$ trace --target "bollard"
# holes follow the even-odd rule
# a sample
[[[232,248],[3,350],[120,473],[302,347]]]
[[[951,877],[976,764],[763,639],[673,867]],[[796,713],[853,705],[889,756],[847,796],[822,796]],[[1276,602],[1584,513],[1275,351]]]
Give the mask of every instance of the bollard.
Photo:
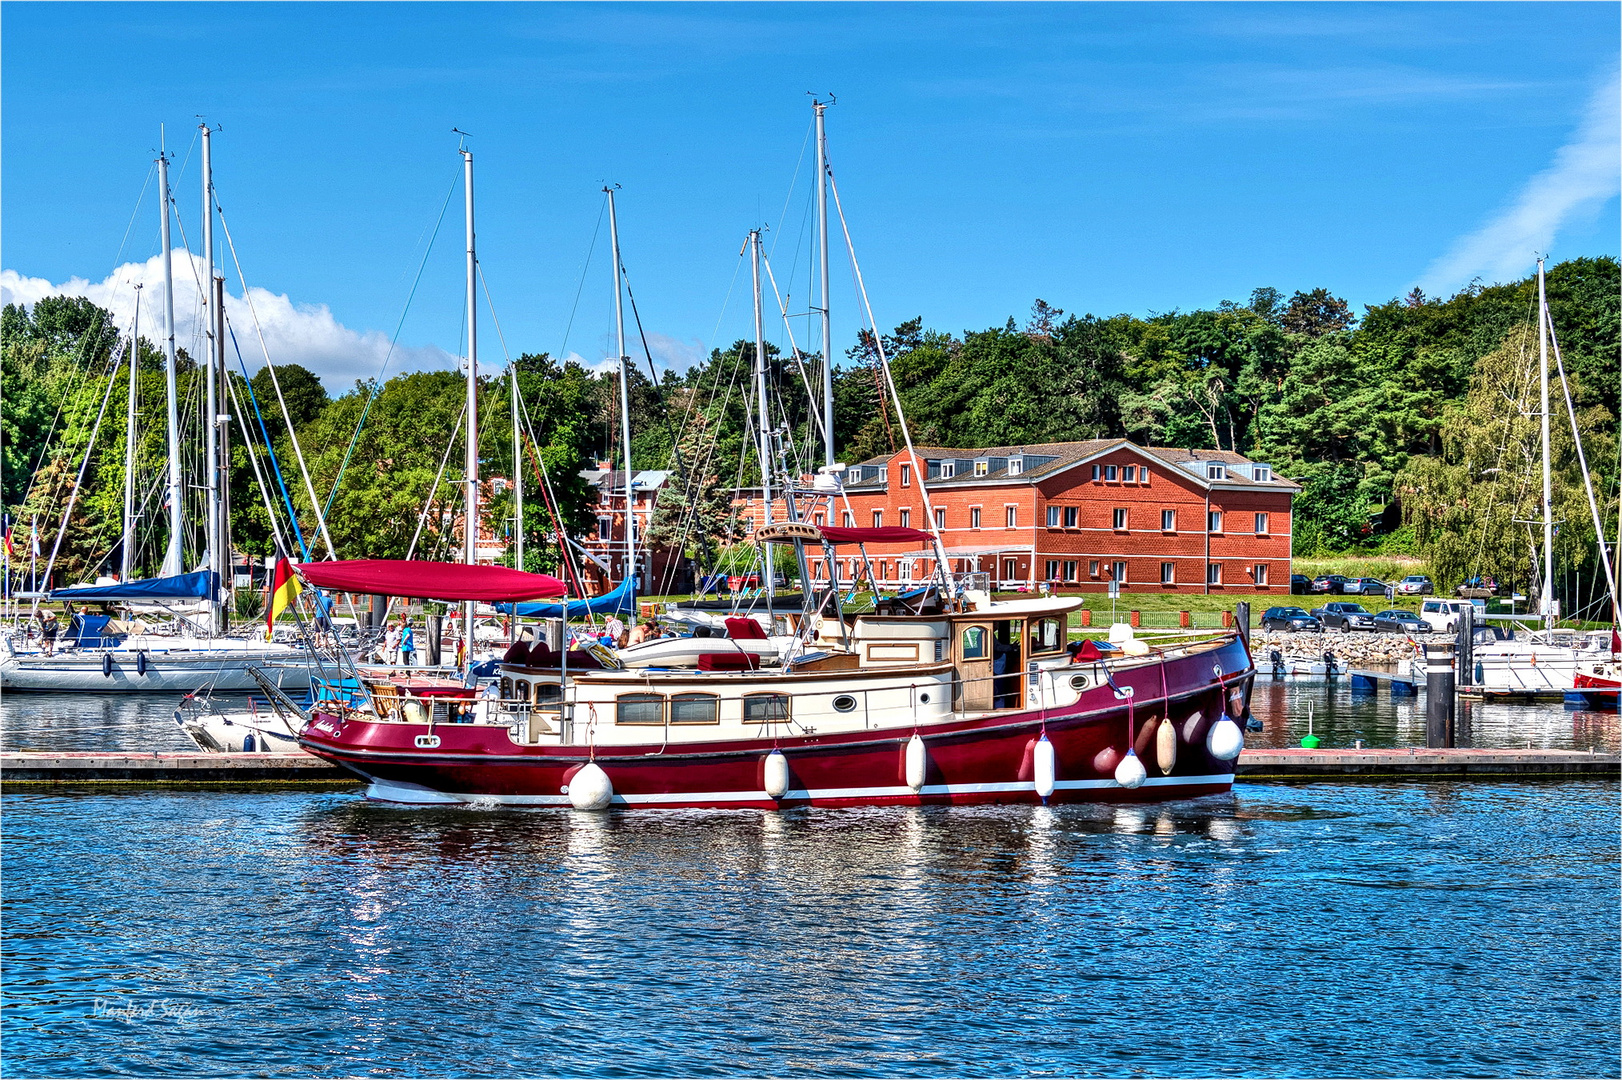
[[[1141,626],[1141,613],[1135,609],[1129,612],[1130,624],[1133,628],[1137,628]]]
[[[1426,645],[1427,692],[1426,711],[1427,724],[1426,733],[1426,748],[1451,748],[1455,746],[1455,723],[1456,687],[1452,646],[1445,644]]]
[[[1182,628],[1190,628],[1191,624],[1190,613],[1187,611],[1179,611],[1179,626]]]

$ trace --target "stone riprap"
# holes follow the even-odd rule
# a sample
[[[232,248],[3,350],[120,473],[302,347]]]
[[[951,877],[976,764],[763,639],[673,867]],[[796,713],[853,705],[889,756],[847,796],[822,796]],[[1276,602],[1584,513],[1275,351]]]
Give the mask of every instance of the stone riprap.
[[[1399,661],[1411,659],[1416,655],[1416,643],[1420,646],[1430,643],[1454,643],[1456,638],[1454,634],[1436,633],[1410,636],[1402,633],[1358,631],[1300,632],[1266,631],[1258,629],[1252,632],[1251,652],[1257,667],[1263,670],[1267,668],[1269,651],[1276,648],[1287,657],[1301,657],[1318,661],[1325,650],[1332,651],[1337,660],[1354,667],[1394,667]]]

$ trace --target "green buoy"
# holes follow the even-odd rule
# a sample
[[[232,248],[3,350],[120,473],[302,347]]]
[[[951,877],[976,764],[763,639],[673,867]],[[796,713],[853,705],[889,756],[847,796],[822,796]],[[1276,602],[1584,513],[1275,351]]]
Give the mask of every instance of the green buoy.
[[[1321,741],[1313,732],[1313,712],[1312,703],[1308,700],[1308,722],[1309,730],[1306,736],[1303,737],[1300,743],[1301,747],[1307,749],[1315,749],[1319,747]]]

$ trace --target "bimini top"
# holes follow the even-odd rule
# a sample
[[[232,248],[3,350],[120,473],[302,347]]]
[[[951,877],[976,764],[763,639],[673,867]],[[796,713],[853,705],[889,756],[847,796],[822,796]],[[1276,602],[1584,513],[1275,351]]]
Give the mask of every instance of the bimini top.
[[[505,602],[558,597],[565,593],[565,584],[557,578],[498,566],[483,566],[414,560],[360,559],[297,564],[298,573],[306,582],[317,587],[352,592],[431,600]]]
[[[913,542],[932,543],[932,535],[928,532],[907,527],[896,526],[864,528],[823,526],[819,530],[824,540],[831,543],[896,543]]]
[[[50,592],[50,599],[103,601],[122,600],[207,599],[215,593],[217,576],[211,571],[199,571],[193,573],[161,578],[141,579],[103,585],[91,585],[57,589]]]

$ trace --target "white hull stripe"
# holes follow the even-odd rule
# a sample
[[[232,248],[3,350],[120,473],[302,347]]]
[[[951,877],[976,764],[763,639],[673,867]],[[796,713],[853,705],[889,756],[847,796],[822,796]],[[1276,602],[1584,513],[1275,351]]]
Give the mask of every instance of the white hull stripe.
[[[776,802],[945,795],[1034,793],[1034,782],[1017,782],[926,785],[916,794],[907,786],[861,787],[789,791]],[[569,806],[568,795],[493,795],[441,793],[413,783],[372,779],[366,797],[379,801],[439,805],[478,803],[510,805]],[[652,806],[700,802],[715,804],[775,801],[763,790],[720,792],[665,793],[638,795],[613,795],[613,804],[625,806]],[[1232,773],[1146,778],[1142,787],[1169,788],[1233,783]],[[1121,787],[1111,779],[1056,781],[1057,790],[1107,790]]]

